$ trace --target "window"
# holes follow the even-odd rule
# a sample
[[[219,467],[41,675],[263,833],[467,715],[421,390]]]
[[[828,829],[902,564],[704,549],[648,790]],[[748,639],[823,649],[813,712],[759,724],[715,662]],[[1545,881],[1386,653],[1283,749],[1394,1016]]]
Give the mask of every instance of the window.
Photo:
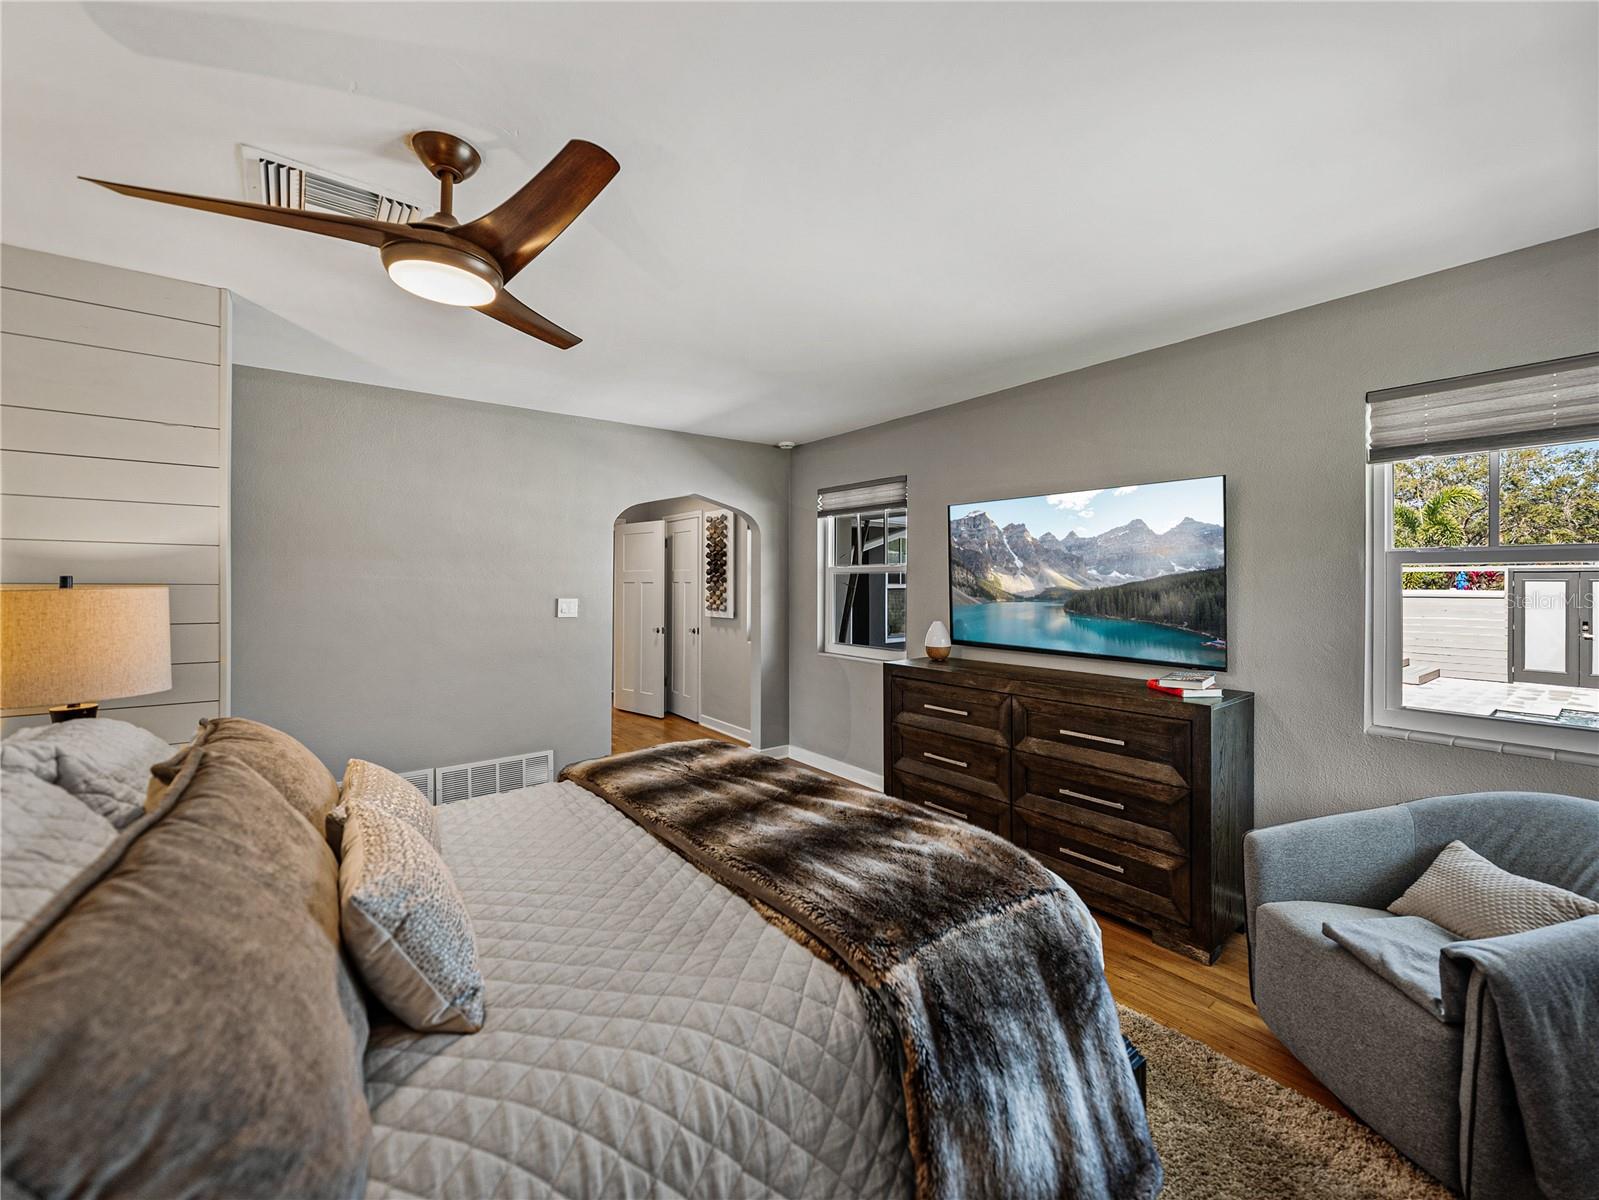
[[[825,490],[818,495],[821,594],[819,648],[825,652],[876,658],[898,658],[905,653],[907,620],[908,528],[905,479],[900,478]]]
[[[1367,727],[1373,732],[1586,762],[1599,762],[1599,679],[1596,675],[1595,598],[1599,591],[1599,354],[1368,395],[1369,593]]]

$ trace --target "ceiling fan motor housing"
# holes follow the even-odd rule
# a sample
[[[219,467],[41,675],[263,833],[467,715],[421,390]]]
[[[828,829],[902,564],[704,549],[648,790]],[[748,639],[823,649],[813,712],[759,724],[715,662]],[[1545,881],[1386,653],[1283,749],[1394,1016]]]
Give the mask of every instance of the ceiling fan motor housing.
[[[448,174],[453,177],[453,182],[461,182],[471,177],[481,167],[481,156],[472,145],[456,135],[434,130],[424,130],[413,134],[410,139],[411,147],[423,164],[436,179]]]

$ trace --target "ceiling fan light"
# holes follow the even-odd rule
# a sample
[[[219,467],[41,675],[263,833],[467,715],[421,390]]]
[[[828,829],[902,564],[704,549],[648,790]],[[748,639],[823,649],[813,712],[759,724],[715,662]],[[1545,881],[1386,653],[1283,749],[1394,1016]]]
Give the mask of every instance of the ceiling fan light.
[[[401,243],[382,248],[384,266],[393,282],[406,291],[428,300],[453,306],[478,307],[490,303],[498,294],[500,283],[499,274],[491,265],[472,255],[444,247],[414,243]]]

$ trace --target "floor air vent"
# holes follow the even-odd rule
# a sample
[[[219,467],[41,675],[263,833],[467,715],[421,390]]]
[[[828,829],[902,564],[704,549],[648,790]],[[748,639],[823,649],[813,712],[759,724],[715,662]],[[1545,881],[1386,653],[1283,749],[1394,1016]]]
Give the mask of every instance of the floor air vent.
[[[415,771],[400,773],[401,777],[418,789],[426,798],[430,804],[437,802],[434,795],[434,788],[435,772],[431,769],[424,769]]]
[[[369,186],[251,146],[241,146],[247,199],[253,202],[306,211],[370,218],[396,223],[408,223],[423,214],[421,208],[404,200],[382,194]]]
[[[553,778],[553,752],[546,750],[524,755],[437,768],[433,803],[446,804],[465,799],[511,791],[548,782]]]

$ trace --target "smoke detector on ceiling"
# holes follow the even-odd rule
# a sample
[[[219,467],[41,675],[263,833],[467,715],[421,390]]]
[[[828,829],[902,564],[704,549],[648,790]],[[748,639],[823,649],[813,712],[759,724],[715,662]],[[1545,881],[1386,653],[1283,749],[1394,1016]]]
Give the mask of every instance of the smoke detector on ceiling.
[[[304,211],[329,213],[406,224],[424,214],[422,206],[401,198],[383,193],[367,184],[255,147],[241,144],[240,152],[244,178],[245,198],[251,202]]]
[[[784,450],[791,450],[796,448],[797,443],[790,440],[785,440],[776,443],[776,448]]]

